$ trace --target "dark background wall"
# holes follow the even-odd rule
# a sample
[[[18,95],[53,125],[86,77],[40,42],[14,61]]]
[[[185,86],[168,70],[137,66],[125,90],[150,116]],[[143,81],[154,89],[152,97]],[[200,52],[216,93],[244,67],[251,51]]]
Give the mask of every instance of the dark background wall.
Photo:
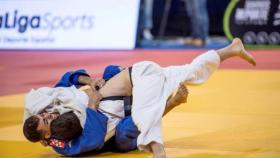
[[[189,18],[187,15],[185,4],[183,0],[173,0],[172,2],[165,33],[165,36],[186,36],[188,35],[190,31]],[[230,1],[231,0],[208,0],[207,5],[209,17],[210,25],[209,31],[210,35],[224,35],[223,30],[223,16],[226,8]],[[154,0],[154,8],[153,13],[154,29],[153,27],[152,32],[156,37],[158,34],[159,30],[160,22],[162,18],[164,8],[165,0]]]

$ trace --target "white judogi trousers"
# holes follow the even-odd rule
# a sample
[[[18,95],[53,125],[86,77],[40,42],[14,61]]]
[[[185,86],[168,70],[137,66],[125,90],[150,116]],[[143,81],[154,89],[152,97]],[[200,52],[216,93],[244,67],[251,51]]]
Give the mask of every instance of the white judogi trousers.
[[[184,81],[188,84],[201,84],[205,82],[218,67],[220,63],[220,58],[216,51],[212,50],[197,57],[189,64],[178,66],[171,66],[163,68],[157,64],[153,62],[147,61],[141,62],[134,64],[132,68],[132,72],[131,76],[133,85],[133,92],[132,115],[133,120],[140,132],[140,134],[137,139],[138,149],[143,150],[150,150],[147,145],[152,142],[162,143],[162,117],[166,104],[168,98],[172,93],[179,85],[180,82]]]

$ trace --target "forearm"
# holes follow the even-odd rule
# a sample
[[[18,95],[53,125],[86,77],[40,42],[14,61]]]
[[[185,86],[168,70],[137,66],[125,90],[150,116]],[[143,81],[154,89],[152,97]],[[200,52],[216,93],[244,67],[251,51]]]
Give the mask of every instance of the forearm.
[[[87,94],[89,98],[88,107],[90,107],[92,109],[96,110],[96,109],[98,106],[100,102],[103,97],[102,96],[99,92],[94,89],[90,88],[84,90]]]
[[[79,76],[78,80],[80,84],[83,84],[91,86],[93,89],[98,90],[102,87],[104,86],[105,82],[105,80],[101,78],[92,78],[88,76],[82,75],[80,76]]]

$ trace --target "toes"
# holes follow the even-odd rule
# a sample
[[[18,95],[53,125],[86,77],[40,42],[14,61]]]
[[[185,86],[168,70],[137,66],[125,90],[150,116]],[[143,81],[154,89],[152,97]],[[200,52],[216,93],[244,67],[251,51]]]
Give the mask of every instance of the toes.
[[[245,50],[243,54],[242,54],[244,59],[246,60],[253,65],[256,66],[256,62],[253,56],[246,51]]]
[[[188,91],[187,87],[183,86],[185,87],[182,87],[182,90],[186,93],[188,93]]]
[[[182,81],[179,86],[178,91],[177,90],[178,95],[183,96],[187,96],[189,93],[188,89]]]
[[[256,66],[256,62],[254,58],[250,55],[249,54],[250,60],[249,62],[253,65]]]

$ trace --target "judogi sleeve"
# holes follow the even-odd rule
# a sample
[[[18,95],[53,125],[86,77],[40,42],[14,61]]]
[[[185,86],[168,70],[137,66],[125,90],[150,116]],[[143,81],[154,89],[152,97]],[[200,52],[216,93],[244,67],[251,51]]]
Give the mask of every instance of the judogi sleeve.
[[[103,78],[106,82],[108,80],[120,72],[121,72],[120,67],[121,66],[115,65],[110,65],[106,67],[103,74]]]
[[[79,84],[78,77],[82,75],[87,76],[91,76],[83,69],[78,69],[80,70],[73,71],[69,71],[65,73],[55,86],[56,87],[69,87],[73,85],[77,86],[77,87],[85,85],[80,83]]]
[[[126,116],[128,117],[123,118],[116,127],[115,144],[119,151],[126,152],[137,149],[137,138],[140,132],[139,133],[138,129],[134,123],[131,116]]]
[[[87,117],[85,125],[81,135],[77,138],[66,144],[64,148],[53,147],[54,150],[59,153],[63,155],[70,156],[75,155],[94,150],[98,150],[102,148],[104,144],[104,139],[106,134],[107,128],[107,122],[108,118],[100,112],[87,108]]]
[[[70,71],[66,72],[56,84],[55,87],[69,87],[73,85],[78,86],[76,87],[82,86],[85,84],[81,84],[78,80],[79,76],[81,76],[82,75],[91,77],[90,76],[84,69],[80,69],[75,71]],[[119,67],[121,66],[114,65],[110,65],[106,67],[103,73],[103,78],[106,82],[108,80],[117,74],[121,71]]]

